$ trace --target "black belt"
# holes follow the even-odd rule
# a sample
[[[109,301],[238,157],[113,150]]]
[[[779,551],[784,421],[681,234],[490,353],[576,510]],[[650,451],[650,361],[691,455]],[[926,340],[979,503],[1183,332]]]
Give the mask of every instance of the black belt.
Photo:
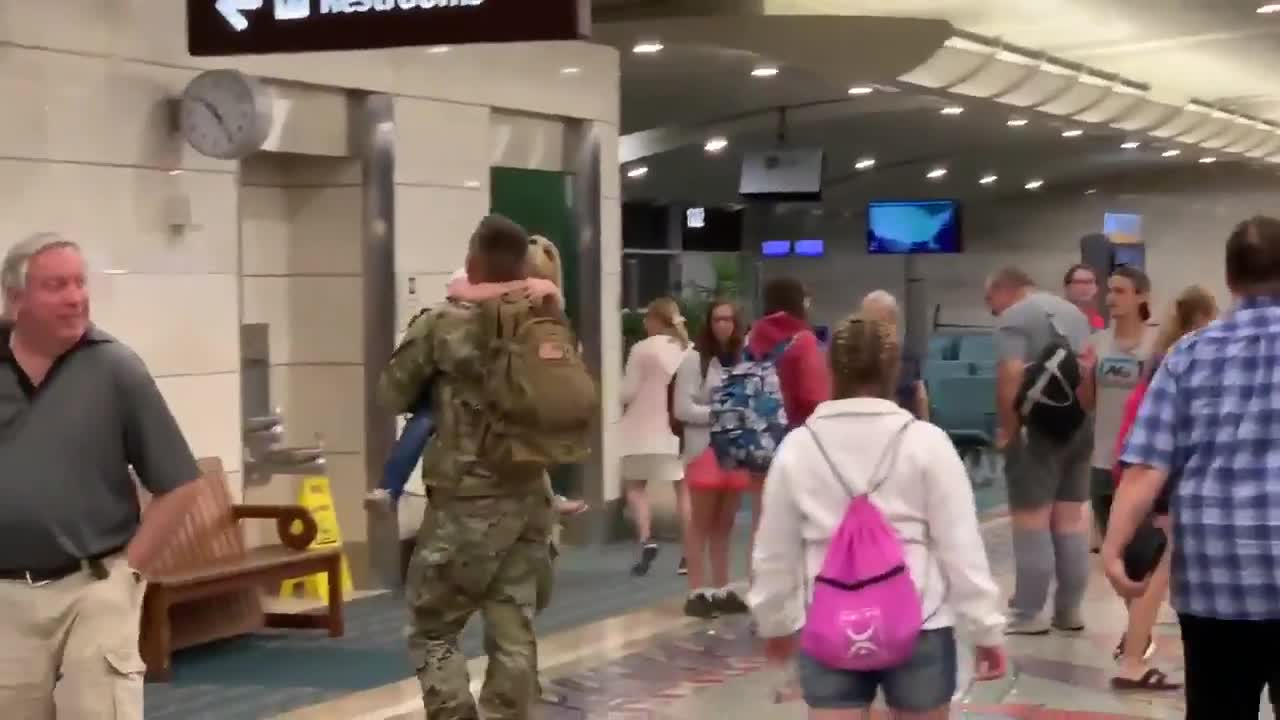
[[[96,554],[82,560],[69,561],[61,566],[49,569],[12,570],[0,569],[0,581],[24,581],[30,584],[40,584],[52,582],[63,579],[86,568],[86,564],[98,562],[105,558],[118,554],[124,550],[124,546],[101,553]]]

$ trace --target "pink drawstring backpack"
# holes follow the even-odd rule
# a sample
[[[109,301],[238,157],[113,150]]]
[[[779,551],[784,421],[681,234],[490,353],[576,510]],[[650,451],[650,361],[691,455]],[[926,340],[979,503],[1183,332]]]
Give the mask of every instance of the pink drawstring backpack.
[[[853,497],[827,550],[821,573],[817,576],[800,641],[805,653],[826,667],[852,671],[877,671],[898,667],[910,660],[925,621],[920,597],[906,564],[903,541],[870,498],[893,473],[902,439],[913,421],[907,421],[890,440],[872,475],[872,484],[867,492]],[[849,487],[811,427],[805,425],[837,481]]]

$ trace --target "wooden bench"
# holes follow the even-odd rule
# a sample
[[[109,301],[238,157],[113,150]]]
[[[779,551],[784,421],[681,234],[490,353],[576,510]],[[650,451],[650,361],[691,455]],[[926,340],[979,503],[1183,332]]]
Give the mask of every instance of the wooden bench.
[[[319,529],[309,512],[301,506],[233,504],[221,461],[213,457],[200,460],[199,497],[183,525],[152,569],[144,603],[141,632],[141,652],[147,667],[147,680],[166,682],[172,678],[171,655],[177,650],[257,631],[265,627],[326,629],[331,638],[344,634],[341,553],[337,548],[308,550]],[[284,580],[324,572],[328,578],[327,612],[317,613],[269,613],[264,610],[262,594],[277,591]],[[248,519],[274,520],[281,544],[248,550],[241,521]]]

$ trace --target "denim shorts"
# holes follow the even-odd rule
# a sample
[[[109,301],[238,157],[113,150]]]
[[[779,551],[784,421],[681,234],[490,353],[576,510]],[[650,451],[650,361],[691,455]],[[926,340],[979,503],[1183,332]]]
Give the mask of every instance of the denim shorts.
[[[950,627],[922,631],[911,659],[904,665],[889,670],[870,672],[848,671],[828,668],[801,652],[797,656],[798,675],[806,703],[812,709],[825,710],[866,709],[873,704],[878,691],[882,689],[889,709],[908,712],[924,712],[949,704],[957,688],[957,651],[954,630]]]

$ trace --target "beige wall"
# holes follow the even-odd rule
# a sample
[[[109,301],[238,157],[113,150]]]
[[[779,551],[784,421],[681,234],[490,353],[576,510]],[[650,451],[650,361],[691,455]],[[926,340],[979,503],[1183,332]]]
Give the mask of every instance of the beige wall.
[[[1064,270],[1080,260],[1079,238],[1101,230],[1105,211],[1142,214],[1143,234],[1147,247],[1147,269],[1153,280],[1155,302],[1159,308],[1187,284],[1200,283],[1214,290],[1225,303],[1227,296],[1223,274],[1223,243],[1235,223],[1257,213],[1280,215],[1280,181],[1271,175],[1224,167],[1211,174],[1200,172],[1151,174],[1096,184],[1088,195],[1082,187],[1005,197],[995,201],[966,203],[964,221],[966,249],[962,255],[919,258],[930,306],[942,304],[941,322],[957,324],[990,324],[990,316],[983,304],[983,281],[996,268],[1012,264],[1026,269],[1041,286],[1059,291]],[[900,295],[904,286],[904,261],[901,257],[869,256],[865,254],[865,222],[859,213],[829,213],[820,217],[801,212],[753,222],[747,234],[756,242],[761,239],[824,238],[828,257],[763,260],[764,277],[793,274],[809,284],[814,294],[814,321],[832,324],[853,309],[864,293],[880,287]]]
[[[241,224],[242,323],[267,323],[270,358],[270,402],[286,419],[284,445],[309,446],[322,439],[341,529],[350,542],[367,538],[366,517],[360,502],[365,489],[364,379],[361,232],[362,206],[360,163],[352,159],[263,153],[242,162],[240,204]],[[296,503],[300,478],[277,476],[265,484],[244,486],[244,498],[251,503]],[[259,529],[268,541],[275,531],[264,526]]]
[[[23,0],[0,3],[0,191],[0,250],[33,231],[56,230],[84,244],[92,264],[95,320],[138,350],[154,373],[197,454],[221,456],[238,488],[241,465],[239,356],[240,266],[244,266],[245,319],[265,319],[280,327],[270,349],[280,365],[273,379],[290,409],[292,438],[322,430],[335,453],[335,472],[358,474],[362,436],[350,427],[359,415],[358,356],[362,344],[359,305],[342,301],[356,291],[359,256],[357,177],[347,166],[328,185],[299,190],[251,176],[255,186],[240,196],[234,163],[200,157],[174,133],[172,101],[199,70],[230,66],[270,79],[285,102],[271,150],[332,155],[345,142],[347,118],[339,94],[326,87],[393,93],[397,125],[397,282],[403,287],[408,275],[416,276],[425,302],[437,298],[444,276],[462,263],[466,237],[488,207],[488,168],[493,157],[491,117],[494,108],[556,124],[558,116],[600,121],[605,135],[603,167],[606,216],[617,213],[618,58],[615,50],[584,43],[465,47],[438,54],[419,48],[386,51],[218,59],[189,57],[185,51],[185,4],[176,0]],[[177,232],[169,228],[165,208],[174,201],[190,201],[193,226]],[[241,253],[237,204],[253,218]],[[363,516],[343,517],[347,537],[363,535]],[[341,377],[343,391],[317,395],[297,388],[329,387]],[[329,411],[333,404],[353,403],[350,422]],[[617,233],[617,217],[605,217],[604,232]]]

